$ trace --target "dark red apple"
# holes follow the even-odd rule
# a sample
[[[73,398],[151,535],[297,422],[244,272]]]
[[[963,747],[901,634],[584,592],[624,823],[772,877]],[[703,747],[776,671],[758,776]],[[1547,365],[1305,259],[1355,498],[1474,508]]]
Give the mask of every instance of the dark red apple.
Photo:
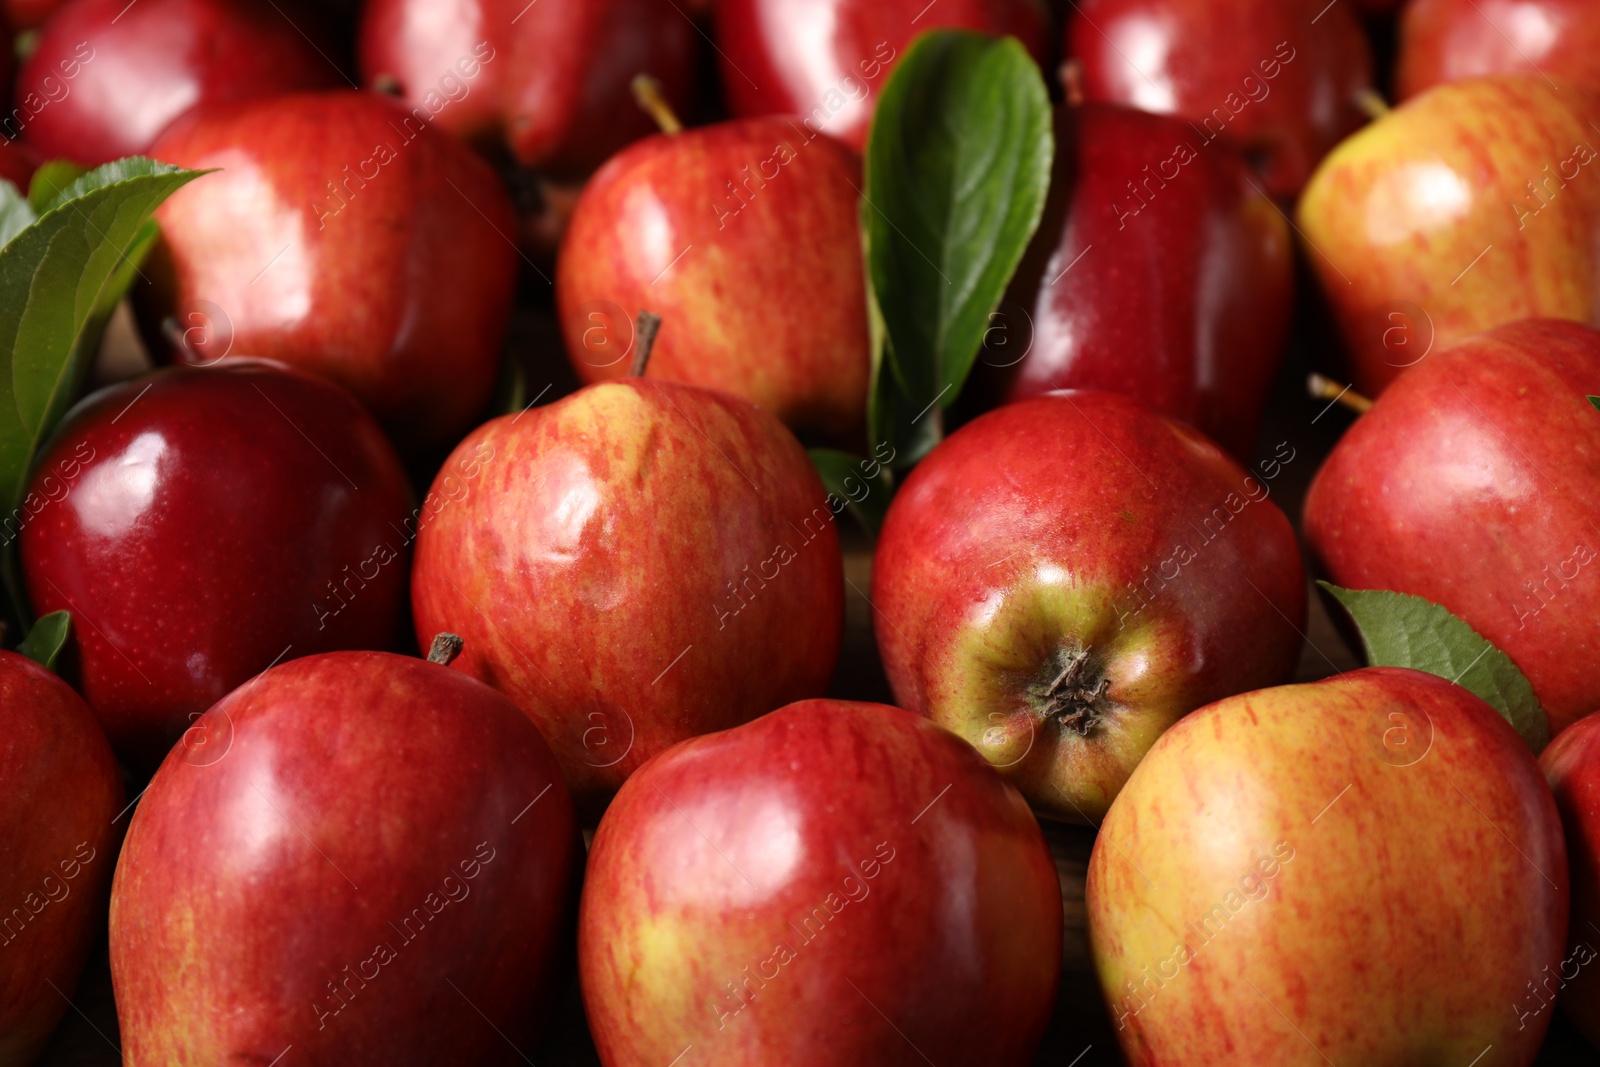
[[[189,167],[223,169],[173,196],[157,211],[164,238],[145,270],[154,284],[141,303],[147,337],[182,335],[171,351],[178,360],[207,364],[232,356],[266,356],[325,375],[355,393],[410,450],[453,443],[477,418],[494,388],[516,275],[513,213],[506,193],[489,167],[453,138],[372,93],[302,94],[208,110],[177,125],[151,151],[163,161]]]
[[[397,88],[400,96],[444,129],[481,145],[504,145],[521,165],[570,174],[586,174],[621,147],[655,128],[633,99],[629,83],[641,72],[657,78],[674,104],[687,108],[693,88],[698,38],[692,21],[671,0],[373,0],[365,5],[360,43],[363,74],[370,85]]]
[[[724,123],[644,140],[610,160],[587,185],[570,222],[557,263],[556,290],[569,356],[582,381],[623,377],[630,369],[631,324],[642,310],[658,312],[666,322],[650,358],[651,375],[730,392],[755,402],[790,426],[840,440],[864,423],[870,370],[870,344],[859,226],[860,160],[841,143],[789,119],[756,119]]]
[[[1012,299],[1031,314],[1031,346],[1012,374],[1012,400],[1060,388],[1102,388],[1136,398],[1160,413],[1195,426],[1243,459],[1253,453],[1259,421],[1287,339],[1293,306],[1293,264],[1289,228],[1274,204],[1253,183],[1241,158],[1226,144],[1205,141],[1184,121],[1118,107],[1088,105],[1058,110],[1056,164],[1045,218],[1012,288]]]
[[[12,27],[18,30],[32,29],[40,25],[58,8],[62,6],[62,0],[5,0],[4,7],[5,13]]]
[[[1054,1006],[1062,943],[1060,888],[1049,850],[1022,797],[958,738],[915,716],[881,705],[813,699],[788,706],[747,725],[683,743],[655,760],[625,785],[594,836],[580,916],[580,967],[585,1005],[601,1060],[610,1067],[660,1067],[675,1059],[704,1065],[845,1064],[1009,1067],[1029,1063]]]
[[[121,777],[102,730],[80,697],[53,673],[16,653],[0,652],[0,798],[0,918],[0,1063],[33,1063],[67,1008],[88,953],[100,935],[123,823],[115,822],[125,799]]]
[[[833,135],[859,151],[864,145],[876,101],[896,60],[919,34],[935,28],[957,28],[1019,38],[1043,66],[1049,53],[1048,15],[1039,0],[942,0],[934,5],[922,0],[723,0],[716,7],[716,35],[726,96],[733,113],[738,116],[793,115],[810,130]]]
[[[275,668],[238,689],[197,721],[194,730],[227,746],[175,749],[157,773],[134,815],[113,887],[109,947],[124,1054],[128,1063],[269,1064],[276,1058],[307,1065],[370,1063],[417,1065],[522,1062],[564,973],[580,847],[570,795],[539,732],[510,702],[487,687],[436,664],[376,652],[344,652],[303,659]]]
[[[36,154],[26,142],[6,140],[0,137],[0,178],[9,181],[25,196],[29,189],[32,178],[40,163]]]
[[[1301,189],[1324,154],[1366,119],[1358,99],[1372,88],[1372,57],[1363,29],[1349,5],[1316,0],[1236,0],[1223,12],[1213,0],[1078,0],[1068,18],[1065,50],[1078,64],[1079,86],[1087,100],[1122,104],[1186,119],[1202,141],[1225,140],[1244,150],[1261,173],[1266,192],[1290,199]]]
[[[557,403],[494,420],[474,431],[457,450],[452,465],[470,462],[475,474],[461,477],[456,500],[429,517],[419,536],[412,594],[418,636],[445,630],[464,636],[467,650],[455,665],[505,692],[542,728],[585,814],[595,816],[627,776],[659,752],[688,737],[730,727],[826,688],[840,646],[843,606],[842,568],[835,519],[844,502],[827,496],[802,447],[775,419],[737,397],[671,382],[635,378],[593,385]]]
[[[955,432],[914,469],[890,506],[874,559],[872,590],[878,646],[898,703],[956,731],[1014,780],[1036,810],[1072,821],[1098,821],[1155,739],[1186,713],[1222,697],[1287,681],[1297,663],[1306,604],[1305,576],[1291,524],[1271,498],[1272,482],[1297,455],[1286,443],[1255,472],[1247,472],[1200,433],[1154,414],[1132,400],[1104,392],[1058,392],[1003,406]]]
[[[1550,1004],[1559,998],[1564,1011],[1593,1047],[1600,1048],[1600,968],[1594,965],[1600,957],[1600,715],[1582,719],[1555,739],[1540,757],[1540,765],[1553,791],[1564,829],[1571,886],[1571,913],[1566,956],[1555,970],[1548,967],[1531,977],[1529,993],[1513,1007],[1520,1020],[1532,1015],[1547,1023]]]
[[[186,111],[203,104],[243,100],[341,84],[341,73],[279,5],[267,0],[68,0],[46,23],[18,78],[15,109],[1,126],[8,137],[24,136],[47,158],[67,158],[88,167],[147,152],[163,130]]]
[[[1526,73],[1600,89],[1600,6],[1589,0],[1411,0],[1402,17],[1396,85],[1400,99],[1408,99],[1437,84],[1491,74]]]
[[[1445,606],[1512,658],[1531,683],[1555,734],[1600,707],[1600,677],[1591,666],[1600,654],[1600,536],[1594,521],[1593,492],[1600,483],[1600,415],[1585,397],[1600,392],[1600,332],[1568,321],[1530,320],[1498,328],[1426,357],[1393,382],[1342,439],[1316,477],[1306,499],[1304,529],[1308,546],[1333,582],[1352,589],[1395,589]]]
[[[389,648],[401,635],[413,523],[405,472],[377,424],[342,390],[303,372],[255,361],[205,369],[175,368],[98,391],[70,413],[39,460],[21,516],[20,552],[28,594],[37,613],[71,610],[81,659],[80,688],[124,759],[153,767],[201,711],[276,661],[342,648]]]

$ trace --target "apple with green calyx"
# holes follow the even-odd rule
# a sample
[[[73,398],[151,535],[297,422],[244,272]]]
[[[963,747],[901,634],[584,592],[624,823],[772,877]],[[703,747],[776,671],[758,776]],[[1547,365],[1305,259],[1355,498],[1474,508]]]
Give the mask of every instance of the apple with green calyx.
[[[421,527],[411,597],[419,638],[446,628],[466,638],[466,650],[455,666],[506,692],[544,731],[586,817],[594,818],[625,779],[651,757],[687,737],[733,726],[827,687],[839,651],[843,618],[843,574],[835,517],[845,503],[827,495],[803,448],[779,422],[744,399],[679,383],[638,377],[589,386],[558,402],[489,421],[462,441],[451,464],[473,456],[482,471]]]
[[[607,1067],[658,1067],[678,1057],[697,1064],[923,1064],[1007,1067],[1029,1063],[1054,1006],[1062,943],[1060,888],[1050,852],[1022,797],[957,737],[898,708],[833,700],[809,700],[785,707],[746,725],[679,744],[652,762],[624,786],[595,833],[580,912],[579,949],[584,1002],[600,1056]]]
[[[1600,707],[1600,679],[1590,667],[1600,651],[1600,532],[1591,516],[1594,487],[1600,484],[1600,415],[1585,397],[1600,392],[1600,330],[1554,320],[1512,323],[1430,355],[1394,383],[1350,429],[1318,473],[1306,497],[1304,529],[1308,548],[1332,581],[1350,589],[1388,589],[1421,597],[1447,608],[1512,659],[1531,684],[1555,734]]]
[[[1527,1066],[1537,1054],[1551,1014],[1518,1018],[1530,987],[1561,960],[1569,907],[1566,855],[1555,804],[1528,747],[1499,715],[1472,693],[1434,675],[1401,668],[1371,668],[1315,682],[1240,695],[1202,709],[1162,736],[1132,776],[1100,830],[1089,867],[1086,897],[1094,962],[1124,1053],[1131,1065],[1470,1063],[1492,1045],[1496,1063]]]
[[[125,797],[120,773],[104,734],[82,699],[50,671],[17,653],[0,651],[0,784],[0,924],[0,1064],[33,1063],[65,1012],[88,954],[103,927],[106,903],[123,824],[117,821]]]
[[[1539,763],[1553,791],[1565,831],[1572,899],[1567,951],[1559,966],[1543,971],[1534,980],[1533,996],[1518,1001],[1532,1014],[1542,1014],[1558,996],[1565,1013],[1591,1044],[1600,1049],[1600,918],[1600,716],[1590,716],[1567,730],[1542,753]]]
[[[1058,392],[1004,406],[961,428],[916,467],[891,504],[876,550],[872,586],[877,642],[898,703],[958,732],[1015,781],[1037,811],[1073,821],[1097,822],[1154,740],[1184,715],[1212,700],[1289,679],[1297,662],[1306,607],[1305,574],[1290,522],[1270,498],[1273,479],[1297,456],[1289,446],[1249,474],[1204,436],[1110,392]]]
[[[1408,102],[1340,145],[1324,162],[1301,199],[1297,214],[1309,257],[1344,336],[1356,388],[1373,397],[1428,353],[1499,324],[1537,316],[1600,323],[1600,264],[1593,252],[1600,235],[1600,183],[1587,181],[1584,170],[1600,160],[1590,119],[1600,119],[1600,95],[1571,85],[1559,87],[1538,76],[1508,75],[1444,84]]]
[[[126,1063],[270,1063],[292,1048],[293,1063],[508,1063],[537,1036],[538,1018],[564,980],[581,846],[569,793],[539,732],[510,702],[490,688],[439,665],[460,645],[442,634],[429,662],[377,652],[330,653],[281,665],[247,683],[206,713],[156,774],[133,817],[113,888],[110,927],[111,967]]]
[[[726,391],[751,400],[796,430],[811,430],[838,442],[864,424],[870,371],[870,339],[859,221],[860,159],[845,145],[790,118],[735,121],[647,138],[614,157],[589,182],[576,206],[557,261],[556,293],[569,356],[581,380],[593,383],[629,373],[630,322],[645,307],[662,314],[667,323],[651,355],[652,376]]]
[[[1406,7],[1401,23],[1396,83],[1399,97],[1405,100],[1441,83],[1492,74],[1525,73],[1573,82],[1600,90],[1600,7],[1588,0],[1414,0]]]

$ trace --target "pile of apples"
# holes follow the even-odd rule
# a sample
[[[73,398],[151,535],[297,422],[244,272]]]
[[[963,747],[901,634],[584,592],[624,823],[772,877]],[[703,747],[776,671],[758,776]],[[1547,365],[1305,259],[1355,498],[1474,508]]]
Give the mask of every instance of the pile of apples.
[[[0,1066],[43,1062],[95,947],[108,938],[117,1030],[99,1034],[127,1065],[546,1064],[551,1033],[580,1016],[605,1067],[1115,1063],[1108,1026],[1127,1064],[1534,1064],[1558,1009],[1600,1048],[1600,9],[1593,0],[373,0],[5,0],[17,43],[0,176],[23,191],[64,160],[84,169],[137,155],[202,173],[166,200],[129,304],[154,370],[102,364],[33,462],[24,497],[0,525],[6,584],[23,608],[0,655]],[[970,380],[907,421],[930,445],[913,455],[879,425],[876,399],[892,371],[868,247],[877,103],[928,32],[955,30],[1018,41],[1052,95],[1048,189]],[[1082,894],[1100,1003],[1064,1003],[1062,823],[1097,828]],[[1305,634],[1321,577],[1328,611],[1371,666],[1342,672]],[[868,610],[884,683],[845,669],[847,602]],[[70,616],[70,639],[43,654],[26,628]],[[1320,404],[1299,424],[1306,366]]]

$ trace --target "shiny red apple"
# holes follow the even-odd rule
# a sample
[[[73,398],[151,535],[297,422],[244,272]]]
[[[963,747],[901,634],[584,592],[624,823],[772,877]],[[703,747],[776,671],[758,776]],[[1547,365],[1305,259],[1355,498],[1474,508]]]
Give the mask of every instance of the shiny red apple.
[[[1490,74],[1517,73],[1539,75],[1600,90],[1600,6],[1589,0],[1412,0],[1403,11],[1396,81],[1399,98],[1408,99],[1437,84]]]
[[[671,0],[374,0],[365,6],[360,41],[363,74],[370,85],[396,88],[408,107],[417,109],[445,130],[482,145],[504,147],[523,165],[569,174],[586,174],[618,149],[655,129],[650,119],[635,103],[629,85],[637,74],[650,74],[664,85],[667,98],[682,108],[691,102],[699,39],[693,23]]]
[[[456,140],[373,93],[337,92],[291,96],[208,110],[177,125],[151,151],[168,164],[221,170],[175,195],[157,211],[164,239],[144,270],[153,282],[141,305],[147,337],[181,361],[208,364],[233,356],[271,357],[326,376],[348,388],[382,420],[408,450],[451,444],[475,422],[493,389],[517,273],[511,204],[492,170]]]
[[[1562,733],[1540,756],[1540,765],[1553,791],[1564,828],[1571,883],[1571,916],[1566,952],[1559,965],[1546,967],[1531,977],[1526,991],[1518,990],[1519,999],[1513,1004],[1520,1020],[1530,1019],[1547,1024],[1552,1005],[1559,1000],[1567,1015],[1592,1046],[1600,1049],[1600,967],[1594,966],[1600,959],[1600,717],[1590,716]]]
[[[405,472],[377,424],[342,390],[302,372],[256,361],[205,369],[174,368],[99,391],[70,412],[35,467],[20,533],[22,572],[35,612],[72,611],[81,661],[80,688],[123,758],[153,767],[201,711],[276,661],[342,648],[389,648],[401,635],[411,539],[415,530]]]
[[[738,728],[682,743],[651,763],[623,787],[594,838],[580,916],[580,967],[585,1005],[602,1062],[609,1067],[659,1067],[675,1059],[705,1065],[846,1064],[1010,1067],[1029,1063],[1053,1008],[1062,942],[1060,888],[1049,850],[1022,797],[957,737],[895,707],[813,699],[791,705]]]
[[[932,5],[923,0],[724,0],[716,6],[716,34],[724,89],[732,112],[738,116],[792,115],[808,129],[837,137],[858,151],[863,147],[877,99],[896,60],[919,34],[935,28],[956,28],[1019,38],[1043,66],[1049,53],[1048,16],[1040,0],[944,0]]]
[[[1195,426],[1243,459],[1252,455],[1259,421],[1287,339],[1293,305],[1293,264],[1289,228],[1276,207],[1253,183],[1242,160],[1228,145],[1203,140],[1187,122],[1118,107],[1086,105],[1058,110],[1055,172],[1045,218],[1012,288],[1012,298],[1029,316],[1032,343],[1013,372],[1009,395],[1013,400],[1060,388],[1101,388],[1136,398],[1157,412]]]
[[[47,158],[67,158],[89,167],[148,151],[163,130],[195,106],[342,84],[340,71],[306,33],[317,28],[302,16],[297,22],[282,6],[266,0],[70,0],[47,20],[17,79],[16,108],[2,125],[8,136],[22,135]]]
[[[14,652],[0,652],[0,834],[0,927],[0,1063],[25,1064],[35,1060],[67,1008],[88,953],[100,936],[116,853],[125,822],[116,822],[125,800],[121,776],[101,728],[79,696],[53,673]]]
[[[643,309],[661,314],[666,321],[650,360],[651,375],[722,390],[750,399],[792,427],[841,440],[864,424],[870,369],[870,343],[859,225],[861,165],[853,150],[790,119],[755,119],[723,123],[641,141],[612,159],[587,185],[571,219],[557,264],[557,300],[570,358],[580,378],[591,383],[629,373],[633,321]]]
[[[1444,605],[1510,657],[1529,679],[1555,734],[1600,707],[1600,678],[1591,667],[1600,652],[1600,531],[1594,523],[1593,499],[1600,482],[1600,415],[1586,398],[1600,392],[1600,332],[1568,321],[1538,320],[1507,325],[1430,355],[1397,379],[1346,434],[1318,474],[1306,498],[1304,529],[1308,546],[1333,582],[1351,589],[1394,589]]]
[[[1298,660],[1306,601],[1305,576],[1291,524],[1272,499],[1273,482],[1298,455],[1287,443],[1254,472],[1246,472],[1204,436],[1112,393],[1055,392],[1002,407],[973,421],[942,443],[911,473],[892,503],[878,543],[871,586],[878,646],[898,703],[954,730],[1015,781],[1036,810],[1073,821],[1097,822],[1155,739],[1185,714],[1222,697],[1288,680]]]
[[[135,814],[117,871],[111,906],[111,965],[125,1060],[130,1063],[270,1064],[278,1056],[306,1065],[369,1063],[416,1065],[522,1062],[563,975],[580,843],[569,793],[539,732],[510,702],[487,687],[434,663],[376,652],[345,652],[296,660],[252,680],[211,709],[193,728],[211,744],[174,749],[151,783]]]
[[[1359,96],[1372,87],[1372,60],[1365,34],[1349,5],[1316,0],[1236,0],[1223,11],[1213,0],[1079,0],[1068,16],[1065,51],[1079,65],[1079,86],[1087,100],[1122,104],[1186,119],[1202,142],[1222,140],[1240,147],[1255,163],[1268,193],[1291,199],[1305,183],[1323,154],[1364,121]]]

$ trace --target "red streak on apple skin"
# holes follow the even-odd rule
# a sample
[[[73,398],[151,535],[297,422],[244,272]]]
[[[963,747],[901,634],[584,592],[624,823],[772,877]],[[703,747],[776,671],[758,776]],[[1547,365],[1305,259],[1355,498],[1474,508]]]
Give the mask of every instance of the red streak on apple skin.
[[[103,733],[82,699],[51,672],[14,652],[0,652],[0,786],[6,801],[0,812],[0,1061],[32,1063],[69,1007],[50,983],[68,994],[76,987],[86,956],[98,938],[124,823],[112,824],[125,799],[121,776]]]
[[[622,781],[652,756],[694,734],[727,728],[827,687],[838,652],[843,618],[842,566],[835,524],[821,483],[799,443],[772,417],[733,396],[647,378],[593,385],[555,404],[493,420],[467,437],[445,468],[482,456],[482,471],[461,497],[428,520],[418,540],[413,605],[419,638],[445,629],[466,638],[465,652],[453,665],[505,691],[542,728],[585,812],[595,817]]]
[[[629,779],[606,814],[594,839],[580,918],[580,967],[586,1004],[601,1057],[611,1067],[664,1065],[691,1043],[700,1064],[890,1064],[1011,1065],[1029,1062],[1055,1001],[1063,929],[1059,888],[1048,848],[1022,797],[959,739],[918,717],[884,706],[814,699],[794,704],[741,727],[682,743]]]
[[[21,527],[21,561],[29,596],[36,613],[71,610],[80,662],[77,683],[122,757],[147,767],[156,765],[196,716],[235,687],[280,659],[345,648],[390,648],[401,638],[410,549],[402,535],[411,512],[411,493],[398,458],[376,422],[344,391],[310,375],[258,360],[205,369],[176,368],[99,391],[69,414],[40,460],[30,490],[42,505]]]
[[[128,1064],[268,1062],[292,1044],[299,1063],[475,1064],[507,1056],[505,1041],[531,1048],[538,1020],[562,978],[579,856],[571,798],[538,731],[502,696],[464,676],[417,659],[353,651],[294,661],[257,678],[214,707],[196,728],[232,742],[219,759],[180,746],[167,758],[135,812],[113,890],[110,956]],[[389,945],[393,958],[370,963],[379,945]]]
[[[1600,707],[1600,582],[1600,531],[1594,523],[1594,487],[1600,483],[1600,417],[1585,397],[1600,390],[1600,333],[1577,324],[1547,320],[1510,324],[1428,357],[1389,387],[1372,411],[1355,423],[1321,469],[1306,498],[1305,529],[1309,547],[1335,583],[1357,589],[1394,589],[1444,605],[1511,657],[1529,679],[1556,733]]]

